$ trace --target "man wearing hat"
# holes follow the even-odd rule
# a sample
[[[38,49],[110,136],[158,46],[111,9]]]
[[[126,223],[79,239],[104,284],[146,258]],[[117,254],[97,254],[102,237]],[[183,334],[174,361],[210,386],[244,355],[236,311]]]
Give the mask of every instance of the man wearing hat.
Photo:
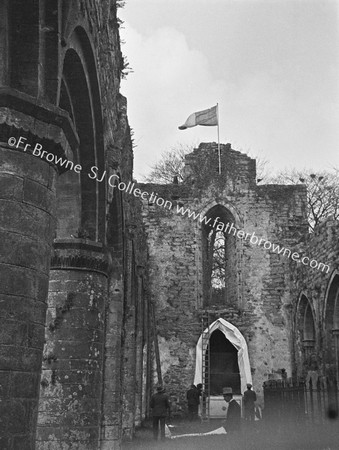
[[[152,408],[153,418],[153,435],[155,440],[158,440],[159,430],[159,423],[160,425],[160,434],[161,440],[165,440],[165,421],[167,414],[170,414],[170,407],[169,398],[164,389],[162,385],[157,387],[157,392],[153,395],[151,399],[150,406]]]
[[[223,387],[223,394],[224,400],[228,403],[228,407],[226,421],[226,431],[231,433],[237,431],[239,431],[241,423],[241,408],[237,401],[233,399],[233,392],[231,387]]]
[[[256,420],[255,419],[255,409],[256,393],[252,390],[252,386],[249,382],[247,385],[247,390],[248,391],[244,392],[243,398],[244,410],[244,414],[245,420],[252,421]]]

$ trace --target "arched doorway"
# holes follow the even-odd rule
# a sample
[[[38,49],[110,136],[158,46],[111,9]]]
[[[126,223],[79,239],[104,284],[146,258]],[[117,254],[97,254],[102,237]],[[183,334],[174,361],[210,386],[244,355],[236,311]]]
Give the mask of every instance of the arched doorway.
[[[208,400],[210,404],[210,417],[224,417],[225,413],[222,409],[224,402],[221,390],[225,387],[231,387],[234,393],[235,399],[241,399],[241,394],[245,392],[247,382],[252,384],[252,380],[247,345],[245,339],[239,330],[230,323],[220,317],[204,330],[198,341],[196,348],[196,364],[194,382],[195,386],[200,383],[205,384],[205,376],[206,368],[209,359],[209,382],[210,388],[208,394]],[[207,347],[203,344],[207,336],[209,340]]]

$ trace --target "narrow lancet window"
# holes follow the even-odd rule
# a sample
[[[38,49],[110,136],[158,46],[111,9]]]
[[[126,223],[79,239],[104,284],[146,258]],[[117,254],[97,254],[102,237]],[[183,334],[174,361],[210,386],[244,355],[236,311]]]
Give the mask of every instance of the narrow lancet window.
[[[227,209],[220,205],[216,205],[207,214],[207,221],[202,228],[203,270],[204,302],[204,306],[223,306],[237,302],[237,265],[236,238],[233,232],[229,232],[234,226],[235,221],[233,216]]]
[[[212,253],[212,262],[211,281],[212,289],[225,289],[225,280],[226,258],[226,248],[225,250],[226,241],[225,234],[221,231],[214,232],[212,230],[210,233],[210,242]]]

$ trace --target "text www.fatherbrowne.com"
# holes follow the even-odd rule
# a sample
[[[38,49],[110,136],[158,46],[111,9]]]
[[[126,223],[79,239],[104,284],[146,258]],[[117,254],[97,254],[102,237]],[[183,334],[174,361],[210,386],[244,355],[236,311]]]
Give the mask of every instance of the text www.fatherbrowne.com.
[[[243,230],[236,228],[233,223],[223,223],[219,217],[215,218],[213,224],[211,224],[212,218],[208,218],[201,213],[192,211],[177,204],[177,209],[176,213],[198,221],[203,224],[210,225],[218,231],[226,232],[240,239],[247,240],[253,245],[261,246],[266,250],[271,250],[275,253],[280,254],[306,266],[329,273],[330,269],[329,265],[317,261],[306,256],[302,256],[297,252],[293,252],[289,249],[262,238],[257,237],[255,232],[247,233]],[[169,210],[173,210],[173,205],[171,201],[163,199],[154,192],[150,193],[134,187],[135,183],[130,182],[126,185],[125,183],[120,181],[118,175],[114,174],[108,176],[106,169],[101,175],[97,166],[91,166],[88,177],[100,183],[107,178],[108,185],[119,190],[143,199],[151,203]],[[20,136],[19,138],[13,137],[9,137],[8,142],[9,146],[22,150],[56,165],[78,173],[82,172],[82,166],[68,159],[56,156],[54,153],[49,153],[43,149],[41,144],[37,143],[33,146],[27,142],[27,138]]]
[[[192,211],[188,208],[184,208],[183,206],[177,205],[177,214],[191,218],[198,221],[203,224],[212,226],[214,228],[218,231],[225,232],[245,241],[248,240],[253,245],[262,246],[265,250],[270,250],[274,253],[285,256],[298,263],[302,263],[303,265],[329,273],[330,269],[329,265],[317,261],[306,256],[302,256],[297,252],[293,252],[288,248],[281,246],[263,238],[259,238],[254,232],[250,233],[247,233],[243,230],[236,228],[233,223],[225,223],[219,220],[220,217],[213,218],[208,218],[200,213]]]

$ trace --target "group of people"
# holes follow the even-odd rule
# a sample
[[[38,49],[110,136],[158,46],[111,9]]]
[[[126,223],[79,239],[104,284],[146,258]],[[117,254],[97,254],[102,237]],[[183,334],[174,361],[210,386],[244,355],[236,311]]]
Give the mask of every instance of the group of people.
[[[158,386],[157,391],[151,398],[150,406],[153,414],[153,436],[156,441],[158,438],[160,428],[160,439],[165,440],[165,423],[166,417],[170,415],[170,404],[169,397],[162,386]],[[223,388],[223,398],[228,404],[226,420],[226,427],[228,432],[233,432],[239,430],[241,422],[241,408],[239,404],[233,397],[233,392],[231,387],[227,387]],[[200,398],[204,399],[203,386],[199,383],[196,387],[193,383],[186,394],[188,409],[188,417],[190,421],[197,419],[199,410]],[[248,421],[255,421],[255,408],[256,394],[252,389],[252,385],[247,383],[247,389],[243,396],[244,418]]]
[[[228,404],[227,415],[226,419],[227,427],[227,431],[231,432],[236,431],[240,429],[241,421],[241,408],[239,404],[233,397],[233,393],[232,388],[226,386],[223,390],[223,395],[224,399]],[[252,390],[252,386],[249,382],[247,385],[247,389],[244,393],[243,398],[244,415],[244,419],[251,422],[255,420],[255,409],[256,393]]]

